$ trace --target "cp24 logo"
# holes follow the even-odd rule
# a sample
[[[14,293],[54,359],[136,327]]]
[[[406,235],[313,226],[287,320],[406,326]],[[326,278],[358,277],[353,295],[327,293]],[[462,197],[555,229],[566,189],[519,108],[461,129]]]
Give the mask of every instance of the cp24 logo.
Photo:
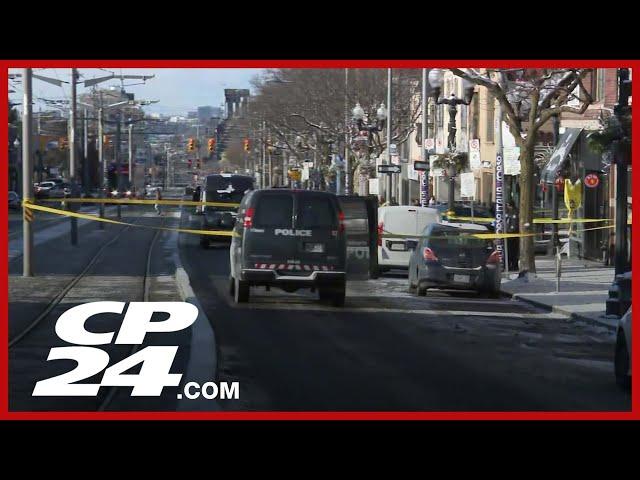
[[[55,330],[59,338],[77,346],[52,347],[46,361],[65,359],[75,360],[77,364],[76,368],[66,373],[37,382],[31,396],[96,396],[101,386],[133,386],[131,396],[160,396],[164,387],[174,387],[179,385],[183,374],[169,374],[179,346],[148,346],[107,368],[110,360],[109,354],[104,350],[94,346],[111,344],[116,332],[97,333],[86,330],[85,322],[94,315],[105,313],[123,314],[125,302],[103,301],[83,304],[72,308],[61,315],[56,323]],[[130,302],[114,343],[120,345],[141,345],[147,333],[154,332],[175,332],[186,328],[194,323],[198,315],[198,309],[194,305],[183,302]],[[98,374],[104,370],[104,374],[99,384],[75,383]],[[151,321],[155,312],[168,313],[169,317],[162,321]],[[124,372],[141,363],[139,374],[125,374]]]

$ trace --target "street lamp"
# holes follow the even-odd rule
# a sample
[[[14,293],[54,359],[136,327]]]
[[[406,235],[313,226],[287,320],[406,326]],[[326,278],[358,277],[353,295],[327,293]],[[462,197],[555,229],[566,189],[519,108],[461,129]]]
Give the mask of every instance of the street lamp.
[[[365,111],[358,102],[352,111],[352,119],[355,120],[357,127],[356,137],[364,138],[365,131],[366,133],[367,148],[371,143],[371,138],[373,135],[383,131],[386,123],[388,113],[384,103],[381,103],[376,111],[375,123],[369,124],[365,118]],[[367,153],[367,162],[368,164],[369,157]],[[352,137],[352,143],[354,140]]]
[[[452,92],[449,98],[440,98],[442,87],[444,83],[444,71],[441,69],[433,69],[429,72],[428,79],[432,89],[432,95],[437,105],[448,105],[449,116],[448,131],[448,148],[451,153],[456,152],[456,123],[457,109],[458,105],[469,105],[473,98],[475,91],[473,83],[463,78],[464,98],[459,98]],[[450,175],[449,198],[448,214],[452,216],[453,212],[455,193],[455,170],[452,170],[454,175]]]

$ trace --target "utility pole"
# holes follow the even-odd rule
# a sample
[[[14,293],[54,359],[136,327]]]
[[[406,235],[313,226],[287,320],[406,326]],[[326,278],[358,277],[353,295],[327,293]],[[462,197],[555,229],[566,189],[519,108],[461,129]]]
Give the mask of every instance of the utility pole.
[[[83,133],[84,137],[83,154],[83,166],[82,170],[83,174],[83,181],[85,195],[89,193],[89,185],[90,181],[89,174],[88,148],[88,113],[86,107],[84,110]]]
[[[558,200],[559,190],[554,182],[552,186],[552,220],[559,220],[559,198]],[[552,231],[551,244],[552,250],[556,255],[559,247],[558,234],[558,223],[552,223]],[[552,117],[554,140],[554,146],[557,148],[559,141],[559,136],[560,120],[559,115],[555,115]]]
[[[420,158],[422,162],[426,162],[427,157],[426,148],[427,124],[428,101],[427,90],[427,68],[422,68],[422,104],[423,113],[422,117],[421,134],[422,141]],[[421,207],[428,207],[428,177],[429,171],[428,169],[419,173],[420,184],[420,203]]]
[[[266,185],[265,178],[266,155],[265,134],[265,122],[263,119],[262,124],[262,129],[261,142],[262,146],[261,157],[261,173],[260,177],[261,189],[265,189]]]
[[[392,128],[392,111],[393,107],[392,100],[392,69],[388,67],[387,76],[387,114],[387,157],[386,162],[388,165],[392,165],[391,156]],[[393,195],[392,186],[392,174],[390,172],[387,176],[387,200],[390,204]]]
[[[98,111],[98,149],[99,163],[102,174],[101,189],[102,193],[101,197],[105,199],[105,194],[108,190],[108,172],[105,160],[104,159],[104,121],[103,116],[102,97],[101,99],[101,105]],[[100,218],[104,218],[105,211],[105,207],[104,203],[99,203],[99,212]],[[104,222],[99,222],[99,228],[104,231]]]
[[[22,157],[22,189],[24,201],[32,202],[33,198],[32,165],[32,125],[33,121],[32,114],[32,69],[27,68],[22,71],[23,83],[23,94]],[[29,277],[33,276],[32,260],[33,238],[33,232],[31,226],[31,221],[27,221],[27,217],[23,213],[23,277]]]
[[[132,187],[133,175],[133,145],[132,141],[133,129],[133,123],[129,123],[128,128],[128,162],[129,170],[128,174],[129,184],[129,189],[133,188]]]
[[[351,177],[349,163],[349,144],[350,140],[349,127],[349,115],[348,92],[348,68],[345,68],[345,133],[344,162],[343,162],[345,173],[345,182],[344,195],[350,195],[351,193],[350,187],[351,183]]]
[[[120,162],[120,153],[121,131],[121,112],[119,111],[117,116],[116,137],[114,144],[114,150],[116,170],[116,190],[120,193],[121,182],[121,178],[120,171],[121,167]],[[117,218],[121,220],[121,205],[117,203]]]
[[[77,93],[77,71],[74,67],[71,71],[71,104],[69,124],[69,171],[71,187],[71,196],[73,197],[77,191],[76,164],[77,153],[76,134],[76,127]],[[78,241],[78,229],[77,218],[70,217],[71,226],[70,224],[71,245],[77,245]],[[72,209],[69,205],[67,208]]]

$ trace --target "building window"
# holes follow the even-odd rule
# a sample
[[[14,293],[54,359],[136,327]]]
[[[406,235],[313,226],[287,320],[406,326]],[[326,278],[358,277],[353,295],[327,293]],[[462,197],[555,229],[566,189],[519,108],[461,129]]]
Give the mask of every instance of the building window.
[[[493,95],[489,93],[487,99],[487,103],[486,110],[487,114],[486,119],[486,142],[490,143],[494,142],[495,121],[494,116],[495,103]]]

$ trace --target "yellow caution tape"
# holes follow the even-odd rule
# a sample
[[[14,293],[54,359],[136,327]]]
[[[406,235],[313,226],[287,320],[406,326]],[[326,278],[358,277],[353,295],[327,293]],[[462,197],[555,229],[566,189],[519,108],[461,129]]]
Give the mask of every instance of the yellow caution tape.
[[[200,235],[221,236],[236,236],[233,231],[217,230],[201,230],[177,228],[152,226],[153,225],[144,225],[103,218],[96,215],[80,213],[48,207],[24,201],[23,206],[28,210],[36,210],[66,216],[112,224],[160,230],[194,234]]]
[[[222,202],[203,202],[187,200],[150,200],[128,199],[119,199],[107,198],[103,199],[85,198],[61,198],[59,199],[39,199],[38,202],[82,203],[93,203],[98,204],[102,203],[109,204],[125,204],[164,205],[187,206],[207,206],[230,207],[235,208],[239,207],[240,203]]]
[[[613,221],[610,219],[596,219],[574,218],[572,219],[568,218],[564,218],[553,220],[555,219],[541,218],[534,218],[533,221],[534,224],[557,224],[580,223],[589,223],[604,222],[608,222]]]

